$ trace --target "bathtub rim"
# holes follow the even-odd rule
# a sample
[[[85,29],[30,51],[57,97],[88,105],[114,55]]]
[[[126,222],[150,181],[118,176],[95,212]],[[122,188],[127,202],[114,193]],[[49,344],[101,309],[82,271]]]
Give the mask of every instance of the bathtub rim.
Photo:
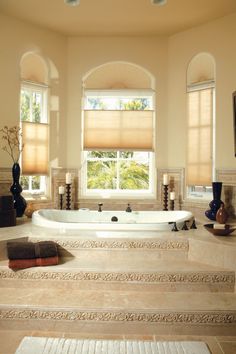
[[[47,209],[39,209],[32,214],[32,225],[39,226],[49,228],[57,229],[70,230],[107,230],[116,231],[114,230],[123,231],[167,231],[172,229],[171,222],[175,221],[166,222],[155,222],[135,223],[131,223],[102,222],[62,222],[48,219],[41,214],[46,211],[51,212],[56,212],[60,213],[67,212],[80,212],[82,213],[86,211],[82,210],[69,210]],[[186,213],[185,216],[177,220],[177,225],[185,223],[183,221],[193,220],[194,216],[191,211],[181,210],[174,210],[175,213],[181,212],[182,213]],[[124,211],[116,210],[108,210],[106,211],[114,213],[114,217],[117,212],[125,213]],[[132,213],[149,212],[154,212],[152,211],[136,211]],[[172,211],[155,211],[158,212],[166,212],[170,213]],[[95,210],[89,210],[95,213],[98,212]]]

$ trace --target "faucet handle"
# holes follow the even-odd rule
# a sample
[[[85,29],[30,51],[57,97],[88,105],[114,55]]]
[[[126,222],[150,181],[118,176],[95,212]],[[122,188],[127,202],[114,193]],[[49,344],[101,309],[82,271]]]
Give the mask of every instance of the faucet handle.
[[[129,203],[127,205],[126,212],[132,212],[132,210]]]

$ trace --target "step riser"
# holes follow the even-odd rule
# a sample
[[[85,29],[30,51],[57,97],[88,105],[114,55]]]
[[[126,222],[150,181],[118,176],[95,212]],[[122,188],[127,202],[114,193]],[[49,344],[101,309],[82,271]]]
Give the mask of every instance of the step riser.
[[[140,262],[145,262],[149,259],[152,260],[156,259],[171,260],[188,260],[188,255],[187,251],[177,250],[104,250],[93,250],[95,249],[87,250],[70,249],[66,250],[59,249],[59,256],[63,258],[71,257],[80,258],[95,259],[97,258],[102,260],[105,262],[111,262],[115,259],[119,259],[121,262],[125,262],[131,259],[136,260]]]
[[[2,330],[15,330],[20,328],[23,331],[42,331],[42,327],[45,332],[50,331],[57,332],[61,332],[69,334],[73,332],[101,335],[123,335],[124,333],[127,335],[156,335],[154,334],[163,335],[184,335],[225,336],[223,335],[231,336],[235,336],[236,330],[236,324],[218,323],[214,324],[202,323],[176,323],[176,321],[169,321],[165,323],[150,323],[146,321],[140,322],[118,321],[117,322],[106,320],[107,321],[94,320],[96,321],[76,320],[71,321],[65,320],[60,320],[60,313],[57,320],[43,319],[20,319],[14,318],[14,320],[0,320],[0,326]]]
[[[198,283],[194,284],[188,283],[159,283],[125,282],[112,282],[90,281],[56,281],[45,280],[41,281],[27,280],[8,280],[0,280],[0,288],[31,288],[33,287],[49,289],[60,289],[83,290],[112,290],[116,291],[121,290],[127,291],[158,292],[225,292],[230,293],[234,292],[234,285],[230,284],[204,284]]]

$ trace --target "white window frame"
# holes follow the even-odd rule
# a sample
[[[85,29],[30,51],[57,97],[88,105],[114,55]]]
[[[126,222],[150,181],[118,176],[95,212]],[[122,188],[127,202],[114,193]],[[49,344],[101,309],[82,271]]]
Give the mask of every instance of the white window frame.
[[[213,80],[209,81],[192,84],[187,86],[187,94],[194,91],[198,91],[210,88],[212,89],[212,144],[212,179],[214,182],[215,178],[215,82],[216,81]],[[212,186],[192,186],[186,185],[186,198],[189,200],[208,201],[212,199]]]
[[[31,93],[36,92],[40,93],[42,95],[41,108],[41,113],[42,111],[40,123],[48,123],[48,116],[49,118],[48,109],[48,86],[44,84],[23,80],[21,84],[20,95],[20,115],[21,117],[21,95],[23,88]],[[29,190],[23,190],[22,194],[28,199],[44,199],[48,198],[49,192],[49,178],[46,176],[40,176],[40,189],[32,189],[32,176],[24,176],[29,178]],[[30,122],[32,122],[32,100],[30,103]],[[20,117],[20,127],[22,121]]]
[[[141,190],[132,190],[110,189],[87,189],[87,158],[88,152],[81,149],[81,161],[80,180],[81,180],[80,189],[79,193],[81,198],[107,198],[122,199],[125,197],[132,199],[144,198],[150,199],[154,199],[156,195],[156,185],[155,152],[149,152],[149,189]],[[128,97],[141,98],[150,97],[152,102],[152,107],[149,107],[155,111],[154,91],[150,89],[136,90],[85,90],[82,102],[83,102],[82,115],[84,110],[86,107],[86,102],[88,97],[113,97],[122,98]],[[131,160],[136,161],[132,158],[130,159],[118,159],[118,163],[122,160],[127,161]],[[105,158],[106,162],[110,158]],[[120,181],[116,181],[117,185]],[[102,160],[98,158],[97,160]],[[154,118],[155,120],[155,113]],[[83,135],[83,128],[82,133]],[[154,135],[155,137],[155,130]]]

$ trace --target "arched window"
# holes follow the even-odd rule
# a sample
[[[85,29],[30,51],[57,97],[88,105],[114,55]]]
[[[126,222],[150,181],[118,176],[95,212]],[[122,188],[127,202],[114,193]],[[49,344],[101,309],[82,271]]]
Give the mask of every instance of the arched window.
[[[189,65],[187,73],[187,126],[187,153],[186,176],[186,181],[189,197],[206,198],[211,197],[211,187],[214,176],[214,101],[215,91],[215,65],[213,57],[207,53],[200,53],[193,58]]]
[[[83,144],[83,156],[84,162],[82,172],[82,186],[81,195],[86,196],[137,196],[154,196],[155,188],[154,180],[155,120],[154,108],[155,94],[152,75],[142,68],[133,64],[121,62],[112,62],[104,65],[90,72],[83,80],[84,95],[82,140]]]
[[[22,57],[21,64],[21,81],[20,104],[20,116],[22,131],[22,142],[24,146],[21,163],[22,167],[22,176],[21,181],[24,193],[30,195],[34,194],[46,195],[47,183],[46,177],[49,172],[49,136],[48,113],[48,69],[46,63],[39,55],[32,53],[27,53]]]

